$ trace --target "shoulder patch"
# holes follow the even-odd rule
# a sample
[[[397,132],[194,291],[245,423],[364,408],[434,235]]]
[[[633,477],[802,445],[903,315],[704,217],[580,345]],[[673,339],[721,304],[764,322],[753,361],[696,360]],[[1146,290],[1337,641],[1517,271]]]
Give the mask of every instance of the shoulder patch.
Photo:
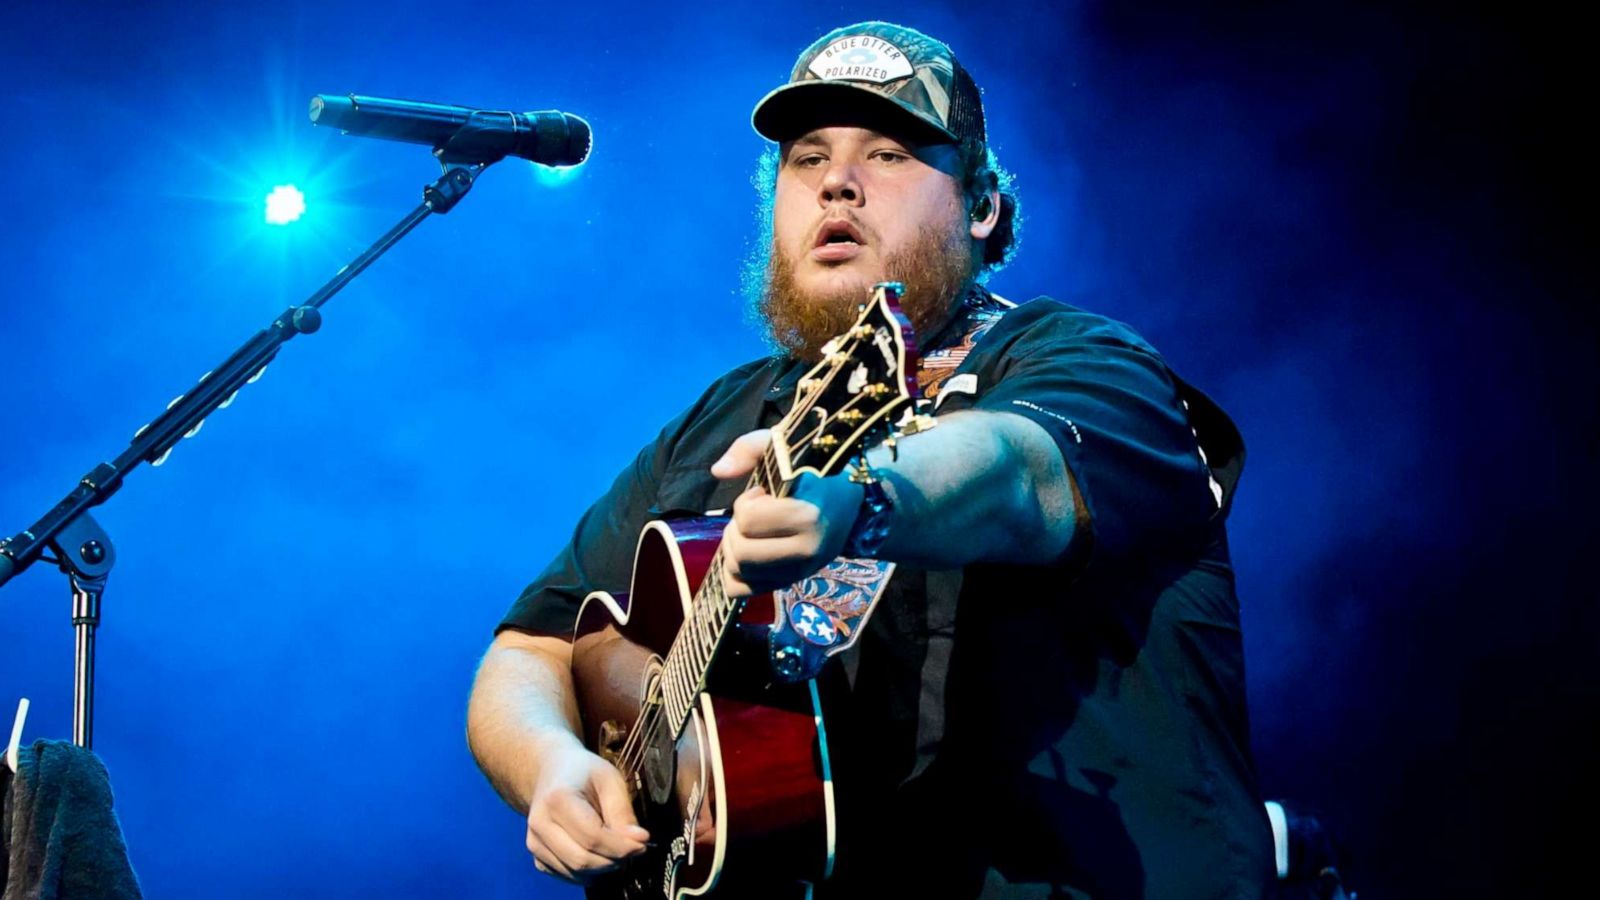
[[[954,393],[977,394],[977,377],[975,373],[968,372],[952,376],[941,384],[935,403],[935,410],[944,401],[949,394]]]

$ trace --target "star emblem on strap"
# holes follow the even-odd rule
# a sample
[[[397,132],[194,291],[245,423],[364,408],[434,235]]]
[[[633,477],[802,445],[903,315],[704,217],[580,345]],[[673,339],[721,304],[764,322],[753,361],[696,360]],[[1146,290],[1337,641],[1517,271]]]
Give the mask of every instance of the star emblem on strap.
[[[801,602],[793,605],[790,610],[790,619],[797,633],[809,642],[826,646],[838,641],[838,632],[826,613],[813,603]]]

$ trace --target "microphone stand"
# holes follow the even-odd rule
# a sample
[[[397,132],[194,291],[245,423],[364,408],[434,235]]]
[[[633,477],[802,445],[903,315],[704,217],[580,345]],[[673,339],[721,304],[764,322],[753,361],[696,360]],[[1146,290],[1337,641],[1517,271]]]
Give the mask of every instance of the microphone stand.
[[[288,308],[135,434],[129,446],[110,463],[101,462],[82,478],[69,494],[28,528],[0,541],[0,586],[39,560],[56,565],[68,576],[73,597],[72,618],[75,634],[73,743],[88,750],[92,747],[95,631],[100,622],[102,597],[116,555],[110,538],[89,513],[89,508],[102,504],[119,489],[126,474],[143,461],[159,466],[180,440],[195,433],[209,413],[229,405],[242,387],[257,380],[283,344],[297,335],[314,333],[321,325],[321,306],[429,215],[447,213],[466,195],[483,169],[503,156],[479,154],[466,134],[435,151],[444,173],[423,190],[424,201],[301,304]]]

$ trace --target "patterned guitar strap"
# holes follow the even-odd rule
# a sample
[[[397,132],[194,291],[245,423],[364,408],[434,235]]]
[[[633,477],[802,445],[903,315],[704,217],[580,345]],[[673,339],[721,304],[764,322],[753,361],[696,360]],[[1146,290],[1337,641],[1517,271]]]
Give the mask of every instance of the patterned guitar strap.
[[[799,681],[815,677],[829,658],[855,645],[895,569],[892,562],[841,557],[796,585],[774,592],[776,620],[769,634],[769,651],[774,673],[784,681]],[[981,337],[1015,304],[975,287],[963,302],[964,329],[959,339],[922,355],[916,376],[923,398],[918,405],[919,413],[936,410],[940,393],[944,389],[973,391],[974,386],[959,383],[970,374],[946,384]]]

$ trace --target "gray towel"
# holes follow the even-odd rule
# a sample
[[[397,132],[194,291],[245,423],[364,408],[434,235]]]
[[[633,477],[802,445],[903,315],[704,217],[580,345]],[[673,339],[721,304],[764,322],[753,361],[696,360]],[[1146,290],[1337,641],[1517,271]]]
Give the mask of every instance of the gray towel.
[[[40,741],[20,752],[18,771],[14,778],[2,767],[5,776],[3,814],[0,818],[0,876],[5,880],[2,900],[106,900],[142,897],[112,805],[113,801],[107,770],[95,754],[63,741]]]

